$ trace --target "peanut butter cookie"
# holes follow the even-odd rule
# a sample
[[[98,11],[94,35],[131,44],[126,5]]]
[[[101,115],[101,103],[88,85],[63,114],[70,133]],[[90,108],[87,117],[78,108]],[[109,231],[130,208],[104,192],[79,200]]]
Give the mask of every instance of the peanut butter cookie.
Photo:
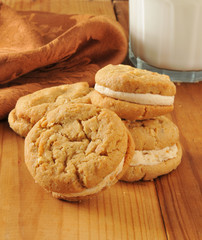
[[[136,148],[135,153],[129,167],[127,171],[122,178],[122,180],[130,182],[141,180],[151,180],[157,177],[168,173],[177,168],[181,161],[182,153],[181,146],[179,140],[179,132],[177,126],[170,120],[166,116],[161,116],[149,120],[129,121],[123,121],[129,130],[134,140]]]
[[[88,95],[90,91],[91,91],[87,82],[79,82],[79,83],[63,85],[43,89],[22,97],[18,100],[14,109],[10,113],[8,119],[10,127],[18,134],[23,137],[25,137],[35,123],[39,120],[49,111],[64,103],[73,102],[77,102],[90,103],[90,98]]]
[[[145,70],[139,69],[126,65],[118,64],[120,65],[112,65],[110,64],[103,68],[98,71],[95,76],[95,82],[96,82],[94,90],[91,95],[91,100],[93,104],[102,107],[108,108],[112,110],[118,114],[121,118],[130,120],[145,119],[158,116],[163,115],[173,110],[174,98],[176,92],[176,88],[174,84],[167,75],[163,75]]]
[[[102,109],[91,104],[72,103],[68,105],[64,104],[47,113],[47,115],[37,122],[30,131],[25,139],[25,162],[31,174],[37,183],[45,189],[53,194],[54,197],[71,201],[78,201],[89,197],[113,185],[120,179],[127,169],[134,153],[134,143],[129,132],[119,117],[113,112],[107,109]]]

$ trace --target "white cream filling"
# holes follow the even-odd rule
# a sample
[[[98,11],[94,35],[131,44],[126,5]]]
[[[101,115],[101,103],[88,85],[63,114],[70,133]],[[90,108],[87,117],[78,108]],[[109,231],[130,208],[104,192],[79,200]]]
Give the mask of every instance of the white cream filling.
[[[100,93],[110,97],[126,101],[140,104],[153,105],[173,105],[174,101],[174,96],[165,96],[157,94],[145,93],[144,94],[140,93],[130,93],[124,92],[114,91],[106,87],[96,84],[95,83],[94,89]]]
[[[170,147],[166,147],[162,149],[158,150],[145,150],[141,151],[137,150],[135,152],[132,160],[130,164],[130,166],[145,165],[155,165],[165,161],[173,158],[177,156],[178,149],[176,144],[174,144],[174,145]]]
[[[92,188],[86,189],[81,192],[77,193],[61,194],[62,195],[66,197],[77,197],[91,195],[100,191],[105,187],[108,186],[110,186],[110,183],[114,181],[119,173],[122,171],[125,159],[124,157],[122,160],[115,170],[104,178],[98,185]]]

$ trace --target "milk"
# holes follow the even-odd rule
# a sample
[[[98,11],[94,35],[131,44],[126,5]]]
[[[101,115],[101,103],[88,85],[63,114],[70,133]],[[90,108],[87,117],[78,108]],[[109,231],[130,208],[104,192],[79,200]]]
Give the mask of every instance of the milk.
[[[129,0],[129,20],[130,42],[132,51],[136,57],[155,67],[172,70],[193,71],[202,71],[202,0]]]

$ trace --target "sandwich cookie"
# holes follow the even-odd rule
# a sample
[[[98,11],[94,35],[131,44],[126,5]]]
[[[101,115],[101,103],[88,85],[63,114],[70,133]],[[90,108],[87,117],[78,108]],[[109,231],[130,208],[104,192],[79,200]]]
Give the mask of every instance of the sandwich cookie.
[[[179,132],[177,126],[170,120],[166,116],[161,116],[153,119],[147,120],[128,121],[124,121],[132,136],[135,143],[135,153],[129,167],[127,171],[121,179],[125,181],[130,182],[141,180],[151,180],[160,176],[168,173],[177,168],[181,161],[182,153],[181,146],[179,140]]]
[[[47,115],[37,122],[30,131],[25,139],[25,162],[31,174],[36,182],[55,197],[61,199],[72,201],[78,201],[89,197],[113,185],[120,179],[127,169],[134,153],[134,142],[128,130],[118,116],[113,112],[107,109],[102,109],[91,104],[72,103],[68,105],[64,104],[53,110],[47,113]]]
[[[176,93],[176,88],[174,84],[170,79],[169,76],[156,73],[145,70],[139,69],[126,65],[118,64],[120,65],[112,65],[110,64],[103,68],[98,71],[95,76],[95,84],[94,89],[96,90],[91,93],[91,100],[93,104],[98,106],[107,108],[112,110],[118,114],[121,118],[129,120],[140,120],[158,116],[163,115],[167,113],[172,111],[174,106],[174,97]]]
[[[22,97],[18,100],[14,109],[10,113],[8,117],[8,121],[11,128],[18,134],[24,138],[36,122],[42,118],[47,112],[55,108],[59,105],[66,103],[73,102],[77,102],[90,103],[90,99],[89,94],[91,90],[87,82],[79,82],[79,83],[63,85],[43,89]]]

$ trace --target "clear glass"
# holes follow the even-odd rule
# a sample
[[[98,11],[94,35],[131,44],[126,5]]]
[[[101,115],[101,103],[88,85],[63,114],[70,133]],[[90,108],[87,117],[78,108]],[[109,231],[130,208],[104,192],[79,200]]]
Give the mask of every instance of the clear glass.
[[[202,81],[202,30],[201,26],[202,18],[202,0],[129,0],[129,57],[134,66],[140,68],[169,75],[172,81],[177,82],[195,82]]]

